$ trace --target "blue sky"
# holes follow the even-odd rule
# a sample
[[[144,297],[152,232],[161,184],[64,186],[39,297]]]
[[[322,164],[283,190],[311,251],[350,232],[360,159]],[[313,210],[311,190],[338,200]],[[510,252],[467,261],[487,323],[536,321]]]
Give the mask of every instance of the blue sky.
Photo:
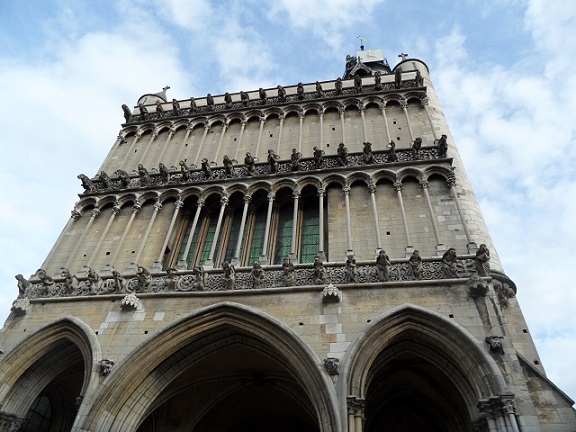
[[[357,51],[361,34],[368,48],[381,48],[392,67],[402,51],[426,62],[506,272],[518,284],[519,300],[549,377],[572,398],[576,398],[576,313],[576,291],[573,287],[576,198],[576,76],[570,67],[576,50],[576,4],[559,0],[361,0],[194,1],[176,0],[153,1],[5,0],[0,3],[0,88],[6,100],[0,106],[1,131],[0,196],[0,317],[3,321],[17,292],[14,274],[31,275],[42,263],[62,229],[81,190],[76,174],[94,175],[113,144],[123,120],[120,104],[134,105],[140,95],[171,85],[168,97],[178,99],[307,82],[334,79],[343,73],[345,56]]]

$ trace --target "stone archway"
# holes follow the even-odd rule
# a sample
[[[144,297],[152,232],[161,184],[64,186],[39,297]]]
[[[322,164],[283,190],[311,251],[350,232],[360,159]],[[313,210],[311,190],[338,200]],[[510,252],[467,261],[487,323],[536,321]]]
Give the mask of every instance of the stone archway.
[[[1,422],[0,431],[33,431],[70,430],[75,420],[78,406],[86,395],[90,394],[98,383],[98,361],[101,357],[100,346],[96,336],[87,324],[76,318],[71,317],[58,320],[37,331],[9,352],[0,363],[0,382],[4,385],[0,388]]]
[[[218,431],[235,432],[248,429],[254,431],[275,430],[330,431],[340,430],[333,385],[321,367],[319,359],[283,324],[271,317],[242,305],[230,303],[221,303],[203,309],[172,324],[156,337],[139,347],[110,373],[107,384],[96,397],[81,430],[157,432],[168,430],[191,431]]]
[[[392,310],[372,321],[352,343],[342,366],[344,378],[342,391],[347,393],[348,432],[402,432],[416,430],[425,432],[454,431],[472,431],[474,423],[481,421],[478,403],[493,395],[503,395],[507,393],[503,377],[493,361],[482,348],[481,344],[464,329],[438,313],[413,305],[403,305]]]

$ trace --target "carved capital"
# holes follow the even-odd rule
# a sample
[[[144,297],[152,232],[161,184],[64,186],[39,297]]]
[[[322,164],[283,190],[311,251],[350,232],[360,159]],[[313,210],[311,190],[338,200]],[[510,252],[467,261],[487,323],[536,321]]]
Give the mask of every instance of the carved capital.
[[[422,178],[419,182],[422,189],[427,189],[429,185],[429,182],[427,180],[423,179]]]
[[[351,188],[348,186],[346,186],[342,188],[342,193],[343,191],[344,195],[349,195],[351,191]]]
[[[133,205],[133,213],[138,213],[138,212],[141,208],[141,203],[137,200],[136,200]]]
[[[226,206],[228,204],[229,200],[230,199],[226,196],[223,196],[220,201],[221,205],[222,206]]]
[[[429,102],[429,100],[427,96],[423,96],[425,97],[422,97],[420,101],[421,107],[425,107],[428,106]]]
[[[407,107],[407,101],[404,99],[400,99],[399,103],[401,107],[401,108],[406,109]]]
[[[250,195],[246,195],[243,197],[243,201],[245,204],[249,204],[251,202],[252,198]]]
[[[367,187],[369,191],[370,194],[374,194],[376,190],[376,184],[375,184],[372,182],[370,182]]]
[[[177,201],[175,203],[175,207],[178,209],[182,208],[184,204],[184,202],[182,201],[180,197],[179,197]]]
[[[294,200],[298,200],[300,197],[300,191],[296,190],[294,190],[292,194],[292,196]]]
[[[400,192],[402,189],[402,182],[398,180],[394,182],[393,186],[396,191],[396,192]]]
[[[100,215],[101,211],[98,209],[96,208],[92,210],[91,216],[94,218],[98,217]]]
[[[155,211],[157,212],[161,209],[163,205],[159,201],[155,203],[154,206]]]
[[[71,212],[71,218],[75,219],[73,220],[77,220],[81,217],[81,213],[78,210],[74,209]]]
[[[121,210],[119,206],[117,204],[112,207],[112,213],[113,215],[117,215],[120,211]]]
[[[197,204],[196,202],[197,207],[201,208],[202,207],[205,205],[205,200],[203,199],[198,199]]]
[[[317,193],[319,197],[325,197],[326,195],[326,190],[323,188],[318,188]]]
[[[270,202],[274,201],[275,197],[275,193],[273,192],[269,192],[267,196],[269,202]]]

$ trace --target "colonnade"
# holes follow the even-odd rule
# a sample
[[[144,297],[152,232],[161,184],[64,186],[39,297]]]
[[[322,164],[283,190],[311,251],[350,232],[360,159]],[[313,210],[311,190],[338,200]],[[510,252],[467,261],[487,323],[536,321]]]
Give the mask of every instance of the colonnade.
[[[314,102],[302,106],[292,105],[280,108],[257,110],[253,109],[245,113],[233,112],[226,114],[215,114],[211,116],[193,117],[188,120],[180,119],[172,121],[165,119],[154,126],[147,124],[139,126],[129,126],[122,130],[119,139],[101,169],[111,171],[110,163],[114,153],[118,153],[116,167],[129,172],[141,164],[148,168],[155,167],[161,162],[168,166],[175,166],[189,154],[194,156],[187,162],[199,166],[201,159],[206,153],[206,142],[208,133],[217,125],[222,126],[215,148],[214,155],[209,157],[219,164],[223,155],[227,153],[232,159],[243,160],[242,150],[252,149],[252,156],[265,160],[265,154],[269,147],[280,153],[283,141],[286,116],[293,114],[298,115],[298,141],[293,143],[298,152],[312,153],[312,147],[326,150],[325,117],[327,112],[334,109],[338,112],[340,135],[332,136],[330,140],[353,144],[347,136],[346,123],[346,110],[355,108],[360,114],[361,131],[355,141],[367,141],[371,139],[380,147],[384,148],[396,138],[391,133],[387,113],[387,105],[393,104],[399,107],[407,127],[406,143],[396,143],[406,147],[419,135],[432,134],[434,141],[438,136],[428,106],[428,99],[423,92],[414,92],[402,96],[394,94],[383,97],[368,96],[361,99],[356,97],[339,101]],[[427,128],[415,131],[408,110],[408,105],[413,100],[417,101],[419,107],[426,111]],[[313,112],[317,118],[319,134],[312,142],[303,143],[304,119]],[[277,134],[274,143],[267,142],[264,146],[263,132],[266,124],[271,118],[278,119]],[[384,133],[380,134],[367,124],[366,109],[375,106],[380,118],[381,128]],[[255,142],[245,143],[244,138],[246,127],[251,118],[257,118],[259,123],[257,136]],[[232,148],[225,149],[224,143],[232,122],[239,122],[240,128],[234,130],[234,144]],[[191,137],[198,128],[204,128],[198,143],[189,148]],[[184,136],[174,140],[177,132],[183,128],[187,128]],[[153,156],[149,155],[154,147],[159,147]],[[132,142],[127,142],[129,136],[133,136]],[[143,143],[142,139],[144,135],[148,137]]]
[[[355,243],[353,233],[356,227],[355,208],[351,203],[351,195],[358,185],[364,185],[369,195],[368,211],[374,236],[369,248],[375,253],[390,246],[382,239],[381,212],[388,204],[377,200],[380,180],[388,178],[397,198],[395,208],[399,209],[399,218],[402,222],[406,257],[412,252],[414,247],[405,200],[403,193],[403,182],[410,178],[418,180],[422,198],[428,213],[429,227],[434,236],[437,255],[456,243],[452,242],[444,247],[442,242],[449,230],[438,218],[428,190],[430,174],[403,174],[399,172],[394,178],[353,174],[325,179],[318,178],[315,183],[309,179],[287,185],[284,181],[268,185],[266,208],[254,207],[253,195],[263,188],[244,190],[242,215],[237,235],[238,243],[233,246],[235,264],[242,265],[241,247],[251,240],[246,231],[250,209],[267,212],[260,258],[262,263],[271,263],[269,249],[273,242],[275,234],[272,230],[275,204],[277,193],[284,188],[291,189],[292,209],[292,229],[290,239],[290,258],[298,262],[298,228],[302,223],[300,213],[303,187],[309,191],[306,200],[310,199],[310,187],[314,188],[317,196],[318,222],[318,255],[322,260],[339,261],[357,255],[358,247],[367,248],[363,242]],[[142,233],[131,261],[161,271],[166,264],[165,252],[169,249],[174,252],[181,250],[181,245],[174,244],[177,238],[184,238],[177,234],[188,228],[188,219],[184,220],[181,215],[185,202],[195,203],[195,209],[190,210],[191,228],[185,241],[183,255],[178,262],[171,260],[180,269],[190,269],[193,263],[186,261],[192,246],[192,240],[198,231],[207,200],[213,194],[219,195],[220,206],[217,210],[217,221],[208,261],[200,263],[209,267],[219,264],[214,262],[217,244],[222,237],[225,217],[232,190],[223,187],[218,189],[194,190],[176,190],[155,198],[152,213],[147,220],[136,224],[139,213],[143,206],[151,205],[149,194],[144,202],[138,197],[127,198],[117,197],[110,211],[106,211],[108,219],[96,238],[91,238],[93,246],[85,260],[80,259],[80,251],[90,234],[95,220],[110,204],[98,206],[97,200],[91,199],[89,218],[66,261],[57,265],[74,271],[79,270],[70,266],[83,261],[84,266],[91,266],[102,262],[102,246],[116,221],[119,211],[128,203],[132,203],[132,211],[123,230],[117,230],[120,239],[106,256],[110,257],[105,264],[107,268],[126,264],[126,256],[121,256],[127,238],[134,234],[135,224]],[[344,204],[344,220],[346,243],[345,256],[329,254],[326,246],[340,234],[335,227],[327,227],[326,210]],[[462,225],[467,243],[473,242],[455,188],[455,180],[448,171],[443,179],[446,184],[446,198],[452,198],[454,214]],[[42,267],[54,269],[54,256],[67,233],[75,230],[84,204],[80,202],[73,212],[71,218]],[[341,200],[336,197],[336,202],[326,201],[326,191],[336,187],[342,190]],[[160,212],[169,214],[161,216],[167,226],[166,232],[153,234]],[[175,204],[165,209],[167,201],[171,201]],[[154,247],[155,251],[146,251],[146,247]],[[286,190],[283,196],[288,197]]]

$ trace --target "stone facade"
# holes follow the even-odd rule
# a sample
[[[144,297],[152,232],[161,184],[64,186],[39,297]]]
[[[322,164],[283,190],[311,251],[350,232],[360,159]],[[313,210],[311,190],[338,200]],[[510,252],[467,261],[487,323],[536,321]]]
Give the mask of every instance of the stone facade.
[[[405,59],[392,70],[381,60],[365,63],[350,56],[343,79],[168,102],[165,92],[143,95],[133,110],[123,106],[125,122],[106,160],[93,178],[79,175],[84,191],[63,231],[43,265],[29,278],[18,276],[19,293],[0,338],[0,431],[265,431],[524,431],[573,431],[576,425],[573,401],[547,379],[515,296],[516,286],[503,271],[429,77],[427,65],[416,59]]]

